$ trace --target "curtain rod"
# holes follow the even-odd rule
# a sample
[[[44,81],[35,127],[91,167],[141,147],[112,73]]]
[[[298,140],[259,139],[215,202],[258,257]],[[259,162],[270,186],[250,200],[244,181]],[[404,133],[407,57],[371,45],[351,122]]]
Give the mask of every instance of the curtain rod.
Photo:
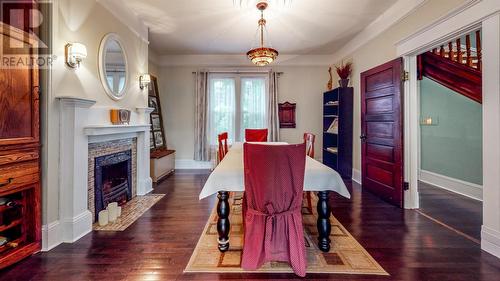
[[[269,72],[267,71],[263,72],[253,71],[207,71],[210,73],[228,74],[264,74]],[[284,74],[284,72],[275,72],[279,75],[280,75]],[[196,74],[198,72],[192,72],[192,74]]]

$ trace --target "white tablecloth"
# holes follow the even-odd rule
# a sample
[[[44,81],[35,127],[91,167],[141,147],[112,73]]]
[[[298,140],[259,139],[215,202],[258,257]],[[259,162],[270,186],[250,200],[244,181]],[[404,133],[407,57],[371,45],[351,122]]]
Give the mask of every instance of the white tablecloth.
[[[243,143],[234,143],[225,157],[213,171],[206,182],[199,196],[200,200],[220,191],[244,191],[244,175],[243,152]],[[341,177],[337,172],[312,158],[307,156],[305,170],[304,191],[325,191],[329,190],[334,191],[347,198],[350,198],[350,194],[345,185]],[[271,145],[282,145],[288,143],[280,142],[273,143],[261,143]]]

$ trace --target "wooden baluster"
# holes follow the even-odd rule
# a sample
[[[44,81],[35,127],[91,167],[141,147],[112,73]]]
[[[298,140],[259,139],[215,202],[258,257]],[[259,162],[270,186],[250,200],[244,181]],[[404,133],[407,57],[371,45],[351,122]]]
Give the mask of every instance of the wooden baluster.
[[[445,57],[445,50],[443,45],[440,46],[440,50],[439,54],[441,57]]]
[[[437,48],[434,48],[432,51],[432,53],[437,54],[438,52],[437,53]]]
[[[454,55],[453,46],[452,42],[449,42],[448,45],[448,58],[453,61],[454,59]]]
[[[476,40],[477,58],[477,68],[478,70],[482,71],[482,56],[481,39],[481,31],[479,30],[477,31],[476,32]]]
[[[473,65],[473,62],[471,54],[471,45],[470,36],[468,33],[466,36],[466,64],[470,67],[474,66]]]
[[[461,40],[459,37],[457,40],[456,38],[456,42],[457,58],[457,62],[461,64],[463,64],[463,59],[461,47]]]

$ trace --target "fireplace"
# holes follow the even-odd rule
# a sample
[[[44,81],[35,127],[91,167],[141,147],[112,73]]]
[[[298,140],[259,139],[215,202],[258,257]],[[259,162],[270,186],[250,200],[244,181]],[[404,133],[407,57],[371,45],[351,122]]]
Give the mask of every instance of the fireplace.
[[[132,199],[132,149],[102,156],[95,158],[95,164],[94,169],[95,181],[94,192],[95,208],[94,219],[97,220],[98,213],[102,210],[106,209],[107,205],[112,202],[117,202],[120,206]]]

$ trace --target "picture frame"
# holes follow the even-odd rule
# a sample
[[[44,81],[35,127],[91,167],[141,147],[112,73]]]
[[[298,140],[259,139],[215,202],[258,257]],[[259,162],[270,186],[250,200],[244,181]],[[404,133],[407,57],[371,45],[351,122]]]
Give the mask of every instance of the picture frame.
[[[161,125],[161,121],[159,115],[153,115],[152,113],[151,117],[151,121],[152,129],[153,131],[157,131],[162,129]]]
[[[164,145],[164,139],[163,135],[161,131],[156,131],[158,132],[154,132],[155,146],[158,147],[163,147]]]
[[[154,149],[155,148],[155,144],[153,132],[151,130],[150,133],[150,149]]]
[[[150,115],[150,120],[151,130],[150,135],[151,139],[150,144],[150,148],[151,152],[162,150],[166,150],[167,146],[163,122],[161,105],[159,95],[157,78],[151,74],[151,83],[148,89],[148,105],[154,109]]]
[[[148,96],[148,99],[149,107],[153,108],[152,114],[157,114],[159,113],[158,106],[158,101],[157,97],[153,96]]]

